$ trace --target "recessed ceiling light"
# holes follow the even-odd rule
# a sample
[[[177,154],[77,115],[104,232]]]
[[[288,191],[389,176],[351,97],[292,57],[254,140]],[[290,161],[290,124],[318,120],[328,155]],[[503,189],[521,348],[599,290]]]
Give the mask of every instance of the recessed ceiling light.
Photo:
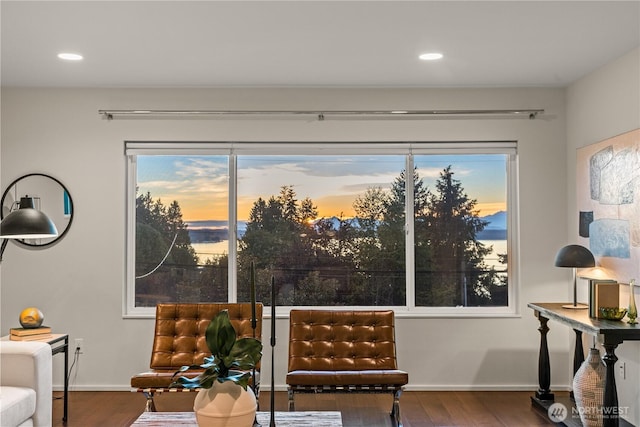
[[[60,59],[72,61],[78,61],[83,59],[83,56],[78,54],[72,53],[61,53],[57,55]]]
[[[443,58],[443,55],[440,53],[432,52],[434,53],[429,53],[421,54],[419,57],[419,59],[424,60],[437,60]]]

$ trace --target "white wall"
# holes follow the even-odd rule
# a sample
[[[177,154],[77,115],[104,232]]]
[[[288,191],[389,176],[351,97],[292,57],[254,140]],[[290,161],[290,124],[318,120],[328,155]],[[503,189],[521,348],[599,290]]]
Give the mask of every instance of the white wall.
[[[39,306],[53,330],[83,338],[85,349],[72,380],[73,390],[128,389],[130,375],[148,369],[153,330],[152,319],[122,319],[122,305],[125,269],[125,173],[124,140],[214,141],[296,141],[517,140],[520,158],[520,248],[521,252],[519,308],[521,316],[495,319],[397,318],[399,365],[410,373],[409,389],[537,389],[538,323],[526,302],[565,301],[570,298],[570,271],[552,266],[557,249],[568,243],[565,93],[563,89],[400,89],[110,89],[2,89],[1,169],[2,188],[18,176],[32,172],[49,173],[65,183],[74,199],[75,217],[69,234],[55,246],[37,252],[9,244],[1,270],[1,326],[3,333],[16,324],[19,311],[26,306]],[[504,109],[541,108],[547,111],[542,119],[408,120],[268,120],[250,119],[200,120],[101,120],[98,109],[338,109]],[[566,390],[570,381],[573,334],[568,328],[551,326],[549,341],[552,363],[552,388]],[[276,386],[283,390],[286,370],[288,319],[277,320]],[[55,368],[54,381],[60,386],[62,368]],[[269,366],[265,366],[264,378],[270,378]]]
[[[567,91],[567,184],[568,194],[573,195],[576,187],[576,152],[577,148],[592,144],[640,127],[640,50],[636,49],[621,58],[594,72],[570,86]],[[636,426],[640,425],[640,385],[640,342],[627,342],[620,346],[616,352],[619,359],[617,365],[626,364],[626,379],[621,378],[620,371],[616,368],[616,381],[618,389],[620,407],[629,408],[629,413],[624,417]],[[567,202],[568,240],[577,240],[577,203],[575,197],[568,197]],[[628,286],[621,291],[621,307],[626,307],[628,303]],[[636,292],[636,301],[640,301],[640,294]]]

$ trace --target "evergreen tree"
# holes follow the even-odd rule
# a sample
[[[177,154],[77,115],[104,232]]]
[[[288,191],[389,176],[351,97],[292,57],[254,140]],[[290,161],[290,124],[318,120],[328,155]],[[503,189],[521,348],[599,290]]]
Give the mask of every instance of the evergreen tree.
[[[390,194],[385,203],[383,214],[383,219],[379,227],[379,235],[381,251],[384,255],[385,263],[381,266],[385,271],[394,272],[387,284],[383,282],[382,286],[391,289],[393,305],[404,305],[406,298],[405,294],[406,282],[405,242],[406,204],[406,187],[407,173],[403,170],[391,185]],[[420,177],[418,171],[414,168],[412,176],[413,183],[414,217],[418,218],[424,215],[428,198],[430,194],[423,181]],[[416,251],[416,258],[425,261],[430,259],[426,247],[421,242],[421,227],[416,227],[415,235],[416,235],[414,250]]]
[[[145,295],[166,295],[175,300],[184,300],[181,295],[189,295],[189,299],[200,300],[199,292],[192,279],[198,259],[191,243],[187,227],[182,218],[181,210],[177,201],[172,202],[167,208],[160,199],[154,201],[148,192],[137,196],[136,204],[136,296]],[[135,305],[140,306],[144,304],[154,306],[158,301],[146,299]]]
[[[254,260],[257,277],[267,277],[266,272],[274,276],[279,290],[278,303],[306,305],[336,305],[336,294],[338,290],[348,292],[345,279],[352,268],[352,258],[351,233],[348,221],[342,221],[340,226],[335,229],[331,220],[316,220],[318,210],[309,197],[299,201],[292,186],[283,186],[277,196],[271,196],[267,202],[261,197],[253,205],[250,212],[245,233],[240,241],[239,264],[239,280],[248,284],[250,264]],[[265,301],[270,301],[269,288],[257,283],[256,290],[258,297]],[[342,279],[334,277],[336,272],[347,272]],[[239,289],[247,289],[248,296],[248,285],[240,284]],[[244,297],[245,291],[239,293]]]
[[[476,236],[488,223],[480,218],[478,212],[475,208],[477,201],[468,197],[465,193],[460,182],[453,178],[454,173],[449,165],[441,173],[436,183],[436,192],[429,195],[426,205],[426,209],[419,219],[424,225],[424,237],[429,248],[429,258],[427,274],[416,285],[416,305],[443,306],[468,306],[485,304],[491,297],[491,288],[495,280],[495,272],[488,268],[484,262],[484,258],[492,249],[485,246],[477,240]]]
[[[353,207],[363,235],[374,237],[379,223],[383,220],[387,205],[389,202],[389,194],[379,186],[377,187],[368,187],[363,196],[358,196],[353,203]]]
[[[240,241],[239,264],[239,297],[248,299],[249,262],[255,261],[257,276],[267,283],[257,283],[258,299],[270,301],[269,276],[275,276],[279,292],[278,303],[297,305],[406,305],[405,207],[407,174],[403,170],[388,190],[373,186],[353,202],[356,218],[331,218],[317,219],[317,208],[308,197],[299,202],[292,186],[283,186],[278,194],[267,199],[259,198],[251,209],[245,234]],[[415,168],[412,175],[414,197],[416,306],[506,305],[506,282],[484,263],[484,258],[492,249],[481,244],[475,236],[488,224],[479,217],[476,207],[477,201],[468,197],[449,166],[442,171],[433,192],[429,191]]]
[[[153,200],[149,192],[136,198],[136,221],[137,233],[136,260],[138,265],[144,264],[157,265],[172,247],[166,261],[167,265],[184,265],[189,266],[197,264],[197,257],[191,243],[187,227],[182,218],[181,209],[177,201],[173,201],[167,208],[160,199]]]

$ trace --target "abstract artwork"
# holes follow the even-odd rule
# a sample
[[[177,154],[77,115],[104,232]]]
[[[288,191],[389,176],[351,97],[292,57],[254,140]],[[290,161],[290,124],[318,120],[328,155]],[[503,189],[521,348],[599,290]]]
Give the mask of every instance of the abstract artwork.
[[[633,278],[640,279],[640,128],[577,150],[577,203],[578,207],[580,244],[588,247],[597,258],[598,264],[614,272],[617,281],[626,282]]]

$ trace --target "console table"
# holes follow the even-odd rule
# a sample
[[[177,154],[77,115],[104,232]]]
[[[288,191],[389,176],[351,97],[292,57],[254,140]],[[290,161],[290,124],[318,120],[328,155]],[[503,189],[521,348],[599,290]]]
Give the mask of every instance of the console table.
[[[548,320],[553,320],[570,327],[576,332],[576,345],[574,355],[574,373],[584,359],[582,348],[581,334],[585,333],[596,336],[605,349],[604,362],[606,366],[606,373],[603,405],[607,414],[612,414],[604,418],[604,427],[619,427],[621,420],[618,415],[618,399],[614,371],[615,363],[618,359],[614,352],[617,346],[626,340],[640,340],[640,325],[631,325],[623,321],[616,321],[593,318],[589,316],[588,310],[565,309],[561,306],[565,303],[529,303],[528,307],[533,309],[540,323],[539,331],[541,335],[538,371],[539,381],[539,388],[532,399],[536,402],[553,402],[554,396],[550,389],[550,365],[548,348],[547,344]]]

